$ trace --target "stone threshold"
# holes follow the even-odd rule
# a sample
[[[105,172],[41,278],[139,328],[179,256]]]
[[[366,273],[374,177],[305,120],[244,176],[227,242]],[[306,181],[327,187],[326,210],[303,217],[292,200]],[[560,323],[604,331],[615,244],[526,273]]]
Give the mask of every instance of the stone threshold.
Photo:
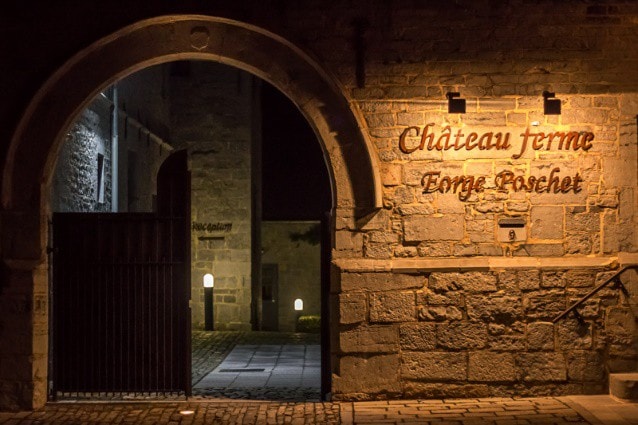
[[[513,269],[554,269],[558,270],[573,269],[599,269],[603,268],[614,269],[628,265],[638,264],[638,253],[620,253],[614,256],[586,257],[488,257],[446,258],[391,259],[383,260],[375,259],[341,258],[333,260],[333,264],[344,272],[382,272],[405,273],[454,272],[481,271],[493,271]]]

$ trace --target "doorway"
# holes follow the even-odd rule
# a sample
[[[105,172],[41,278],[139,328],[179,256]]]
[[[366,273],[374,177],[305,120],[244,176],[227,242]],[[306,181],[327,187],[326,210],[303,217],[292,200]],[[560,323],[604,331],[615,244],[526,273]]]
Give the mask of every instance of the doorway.
[[[54,179],[51,203],[54,209],[87,208],[99,219],[97,212],[106,210],[138,215],[143,207],[152,211],[157,207],[159,193],[149,192],[149,182],[154,181],[155,160],[179,148],[187,157],[193,177],[189,192],[193,205],[188,214],[192,255],[190,287],[191,320],[196,337],[214,341],[235,339],[234,344],[210,347],[206,353],[197,342],[193,346],[193,385],[215,370],[228,375],[224,361],[236,362],[236,350],[251,358],[273,357],[277,359],[267,372],[269,381],[276,390],[268,393],[267,397],[280,397],[285,386],[285,397],[319,397],[321,385],[321,260],[320,237],[319,232],[296,231],[291,219],[308,219],[310,215],[291,213],[283,201],[272,203],[283,192],[298,203],[309,205],[301,191],[323,184],[323,190],[311,189],[311,196],[325,203],[311,214],[316,222],[309,227],[319,229],[319,219],[331,206],[330,183],[321,149],[311,129],[292,104],[272,87],[241,71],[215,63],[181,61],[149,68],[120,81],[105,90],[70,131],[68,138],[89,145],[99,145],[97,160],[92,165],[92,149],[63,147]],[[288,224],[276,248],[292,252],[301,245],[314,245],[315,281],[305,282],[315,295],[297,295],[306,307],[298,307],[297,298],[280,303],[283,294],[292,293],[302,285],[286,286],[290,263],[264,263],[263,233],[267,219],[273,222],[284,218]],[[290,381],[277,378],[281,367],[292,361],[298,361],[299,379],[293,387]],[[312,170],[307,157],[317,155],[322,169],[312,173],[313,179],[304,178],[288,164],[299,163],[304,171]],[[294,130],[300,121],[307,127],[294,133],[294,140],[285,140],[271,125],[282,121]],[[202,329],[207,307],[212,309],[213,331]],[[86,174],[82,189],[67,177],[83,170]],[[196,387],[201,395],[223,396],[229,393],[215,389]],[[52,344],[52,359],[62,359],[61,344]],[[274,165],[260,158],[268,156],[284,162]],[[65,334],[59,322],[54,322],[54,334]],[[171,311],[170,306],[160,308],[159,319]],[[110,384],[100,390],[118,392],[118,387]],[[287,144],[302,145],[301,149],[286,148]],[[138,279],[128,274],[126,285]],[[52,378],[54,386],[62,379],[54,374]],[[308,316],[310,320],[304,328],[298,327]],[[107,120],[110,124],[108,131],[100,127]],[[276,171],[271,178],[260,171]],[[104,108],[104,99],[110,100],[111,108]],[[54,270],[67,267],[54,262]],[[169,361],[161,367],[173,371]],[[243,369],[255,369],[248,361]],[[91,353],[87,353],[86,363],[91,364]],[[131,314],[117,310],[114,315]],[[63,227],[54,220],[54,229]],[[254,397],[249,387],[244,393]],[[122,318],[122,328],[129,320]],[[119,291],[126,296],[128,288]],[[302,186],[292,181],[305,181]],[[182,391],[188,396],[190,387]]]
[[[37,254],[47,252],[46,226],[30,226],[52,210],[46,197],[52,186],[51,180],[59,150],[70,124],[70,119],[89,104],[102,88],[111,85],[118,76],[125,76],[151,65],[178,59],[217,60],[249,71],[280,88],[292,100],[308,120],[319,139],[328,160],[334,199],[335,214],[329,222],[329,239],[333,239],[336,222],[364,217],[382,206],[382,188],[376,157],[353,105],[348,102],[341,88],[320,65],[301,49],[276,34],[235,20],[202,15],[169,15],[142,20],[95,41],[73,56],[51,76],[32,99],[18,123],[11,139],[3,169],[2,198],[8,217],[24,217],[14,222],[14,231],[2,235],[11,247],[16,234],[21,234],[18,252],[12,248],[3,253],[5,258],[14,258],[15,252],[34,253],[28,270],[7,263],[6,275],[30,287],[47,287],[46,276],[34,266],[47,260]],[[47,379],[34,376],[32,389],[25,393],[24,402],[41,407],[45,401]],[[42,342],[48,333],[34,336],[31,344],[21,345],[21,351],[37,357],[39,365],[51,358]],[[194,31],[198,34],[224,34],[224,43],[212,43],[193,49],[190,36]],[[19,362],[27,362],[22,356],[13,356]],[[330,371],[324,367],[324,376],[330,376]],[[25,312],[33,321],[32,312]],[[230,50],[226,46],[240,46]]]
[[[278,264],[269,264],[262,264],[261,273],[261,277],[262,281],[261,286],[261,293],[262,311],[261,328],[265,331],[275,331],[279,330],[279,323],[278,316],[279,310],[278,301],[279,297],[278,274]]]

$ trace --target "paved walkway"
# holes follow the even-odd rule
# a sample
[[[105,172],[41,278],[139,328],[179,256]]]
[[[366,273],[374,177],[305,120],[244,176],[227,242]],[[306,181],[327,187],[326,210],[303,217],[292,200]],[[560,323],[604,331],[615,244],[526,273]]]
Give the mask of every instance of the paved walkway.
[[[194,334],[193,359],[193,379],[195,383],[195,396],[189,400],[170,400],[154,397],[147,400],[117,402],[109,399],[95,402],[71,401],[48,404],[44,409],[34,412],[0,413],[0,424],[23,425],[57,424],[61,425],[160,424],[399,424],[465,425],[492,424],[496,425],[545,424],[638,425],[638,404],[622,402],[606,396],[583,396],[528,398],[499,398],[452,400],[406,400],[363,402],[318,402],[319,356],[317,336],[298,334],[276,334],[264,332],[202,332]]]
[[[256,331],[205,331],[195,330],[192,334],[192,381],[194,385],[217,367],[236,345],[257,345],[272,344],[301,345],[320,344],[320,336],[316,334],[292,333]]]
[[[213,401],[92,403],[79,402],[49,404],[42,411],[17,413],[0,413],[0,424],[17,425],[53,424],[66,425],[84,424],[88,425],[131,424],[258,424],[394,424],[471,425],[494,424],[498,425],[521,424],[564,424],[621,425],[638,424],[638,405],[634,403],[623,403],[606,396],[575,396],[569,397],[468,399],[460,400],[411,400],[364,402],[281,402],[218,400]]]
[[[256,400],[299,401],[320,401],[321,375],[321,360],[320,345],[293,345],[291,344],[236,345],[221,364],[202,379],[193,388],[194,396],[239,398]]]

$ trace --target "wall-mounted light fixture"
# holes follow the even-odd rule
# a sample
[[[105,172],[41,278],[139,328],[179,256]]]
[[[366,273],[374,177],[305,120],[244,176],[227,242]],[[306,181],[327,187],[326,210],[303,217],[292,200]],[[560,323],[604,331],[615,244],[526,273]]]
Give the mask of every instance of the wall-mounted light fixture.
[[[544,115],[561,115],[561,100],[555,98],[555,93],[553,92],[544,91],[542,94],[544,99],[543,105],[544,109]]]
[[[203,279],[204,293],[204,308],[205,330],[210,331],[214,330],[213,300],[214,276],[209,273],[204,275]]]
[[[466,113],[466,100],[461,98],[459,92],[449,92],[445,95],[448,100],[448,113]]]
[[[297,311],[302,311],[303,309],[303,300],[301,299],[295,299],[294,304],[294,310]]]

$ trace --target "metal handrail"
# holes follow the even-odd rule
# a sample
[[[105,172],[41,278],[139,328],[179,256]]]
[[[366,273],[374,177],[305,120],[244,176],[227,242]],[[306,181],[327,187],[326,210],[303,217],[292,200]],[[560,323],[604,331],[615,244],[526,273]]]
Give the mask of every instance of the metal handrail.
[[[624,267],[618,271],[579,300],[568,308],[555,318],[551,322],[556,323],[563,318],[573,311],[577,318],[577,319],[581,320],[580,315],[576,310],[579,306],[609,284],[609,283],[614,282],[616,289],[620,289],[625,295],[629,295],[625,287],[620,279],[620,275],[626,271],[630,269],[638,269],[638,263],[633,265],[629,265]]]

